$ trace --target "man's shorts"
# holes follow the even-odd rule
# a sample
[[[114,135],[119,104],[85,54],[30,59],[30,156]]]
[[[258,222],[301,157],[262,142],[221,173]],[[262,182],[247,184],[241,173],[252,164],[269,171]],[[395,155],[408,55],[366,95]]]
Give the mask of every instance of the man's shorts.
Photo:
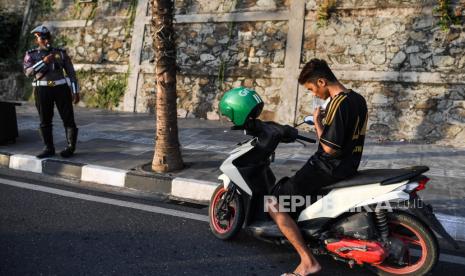
[[[317,192],[323,187],[333,184],[341,180],[330,175],[325,172],[315,165],[311,159],[297,172],[291,177],[286,177],[277,182],[270,192],[270,194],[278,198],[279,200],[279,196],[300,196],[304,197],[318,194]],[[302,212],[302,209],[297,210]]]

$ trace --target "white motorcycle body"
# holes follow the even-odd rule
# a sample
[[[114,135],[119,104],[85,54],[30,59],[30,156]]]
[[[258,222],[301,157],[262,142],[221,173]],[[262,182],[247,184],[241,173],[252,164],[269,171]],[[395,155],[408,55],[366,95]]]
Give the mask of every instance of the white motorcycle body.
[[[375,204],[383,204],[390,201],[404,201],[409,199],[409,192],[416,188],[420,184],[406,180],[398,183],[387,185],[381,185],[381,183],[376,183],[365,185],[340,188],[336,188],[332,190],[327,194],[302,211],[298,218],[298,222],[319,218],[335,218],[348,211],[353,209]],[[230,156],[224,161],[219,169],[224,173],[217,178],[223,181],[224,188],[227,190],[233,183],[250,196],[252,196],[252,190],[240,174],[238,169],[234,166],[233,161],[253,149],[253,140],[251,140],[230,152]]]

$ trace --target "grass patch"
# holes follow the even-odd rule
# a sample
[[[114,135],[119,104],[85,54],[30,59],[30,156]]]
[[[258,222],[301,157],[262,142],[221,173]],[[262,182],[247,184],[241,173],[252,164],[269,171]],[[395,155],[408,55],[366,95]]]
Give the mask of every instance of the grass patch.
[[[105,80],[100,84],[98,84],[96,90],[93,94],[89,91],[86,92],[84,98],[85,102],[88,107],[110,109],[118,107],[121,98],[123,97],[126,90],[128,74],[121,74],[111,78]],[[80,78],[80,82],[81,81],[86,78],[85,78]]]

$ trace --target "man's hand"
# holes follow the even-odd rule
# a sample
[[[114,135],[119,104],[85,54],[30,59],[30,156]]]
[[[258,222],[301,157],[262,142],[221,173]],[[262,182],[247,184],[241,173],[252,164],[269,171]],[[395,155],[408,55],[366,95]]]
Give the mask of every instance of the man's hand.
[[[316,108],[315,108],[313,113],[314,123],[315,130],[318,138],[321,136],[323,130],[322,119],[323,116],[322,115],[321,109],[322,108],[318,107]]]
[[[313,112],[316,133],[318,138],[322,135],[324,126],[322,122],[323,116],[322,112],[321,107],[317,107],[319,108],[315,108],[314,113]],[[320,142],[321,145],[324,151],[325,152],[330,155],[335,155],[337,152],[333,149],[326,145]]]
[[[43,58],[44,63],[49,64],[53,62],[54,60],[55,59],[53,54],[50,54],[46,56]]]
[[[75,93],[77,94],[73,94],[73,103],[76,104],[80,101],[80,98],[79,93]]]
[[[314,122],[315,124],[319,123],[321,124],[323,117],[321,107],[317,107],[316,109],[315,107],[313,114]]]

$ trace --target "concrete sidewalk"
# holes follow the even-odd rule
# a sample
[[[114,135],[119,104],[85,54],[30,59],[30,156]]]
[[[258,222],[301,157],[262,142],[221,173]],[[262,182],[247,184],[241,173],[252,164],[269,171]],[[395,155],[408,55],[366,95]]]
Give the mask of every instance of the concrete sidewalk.
[[[186,169],[178,172],[160,175],[143,170],[149,168],[153,156],[155,120],[153,115],[112,112],[108,111],[76,108],[76,120],[80,130],[76,155],[72,158],[64,160],[58,155],[52,159],[38,160],[33,156],[41,150],[42,146],[37,130],[39,123],[35,107],[27,103],[17,109],[18,114],[19,136],[15,144],[0,146],[0,165],[15,169],[74,178],[83,181],[129,188],[148,193],[162,193],[172,197],[202,203],[206,203],[218,182],[217,178],[220,174],[219,167],[221,163],[238,142],[248,138],[240,131],[229,131],[230,124],[216,121],[209,121],[198,119],[180,119],[178,123],[180,139]],[[431,168],[426,174],[432,179],[421,195],[427,202],[432,203],[444,223],[448,223],[454,237],[465,240],[465,148],[456,148],[427,144],[415,144],[403,142],[380,143],[367,137],[361,169],[372,168],[396,168],[415,165],[425,165]],[[302,145],[298,143],[280,145],[276,153],[276,161],[272,164],[272,168],[278,178],[291,174],[299,168],[316,149],[316,145]],[[57,152],[65,147],[64,131],[57,113],[54,123],[54,135]]]

